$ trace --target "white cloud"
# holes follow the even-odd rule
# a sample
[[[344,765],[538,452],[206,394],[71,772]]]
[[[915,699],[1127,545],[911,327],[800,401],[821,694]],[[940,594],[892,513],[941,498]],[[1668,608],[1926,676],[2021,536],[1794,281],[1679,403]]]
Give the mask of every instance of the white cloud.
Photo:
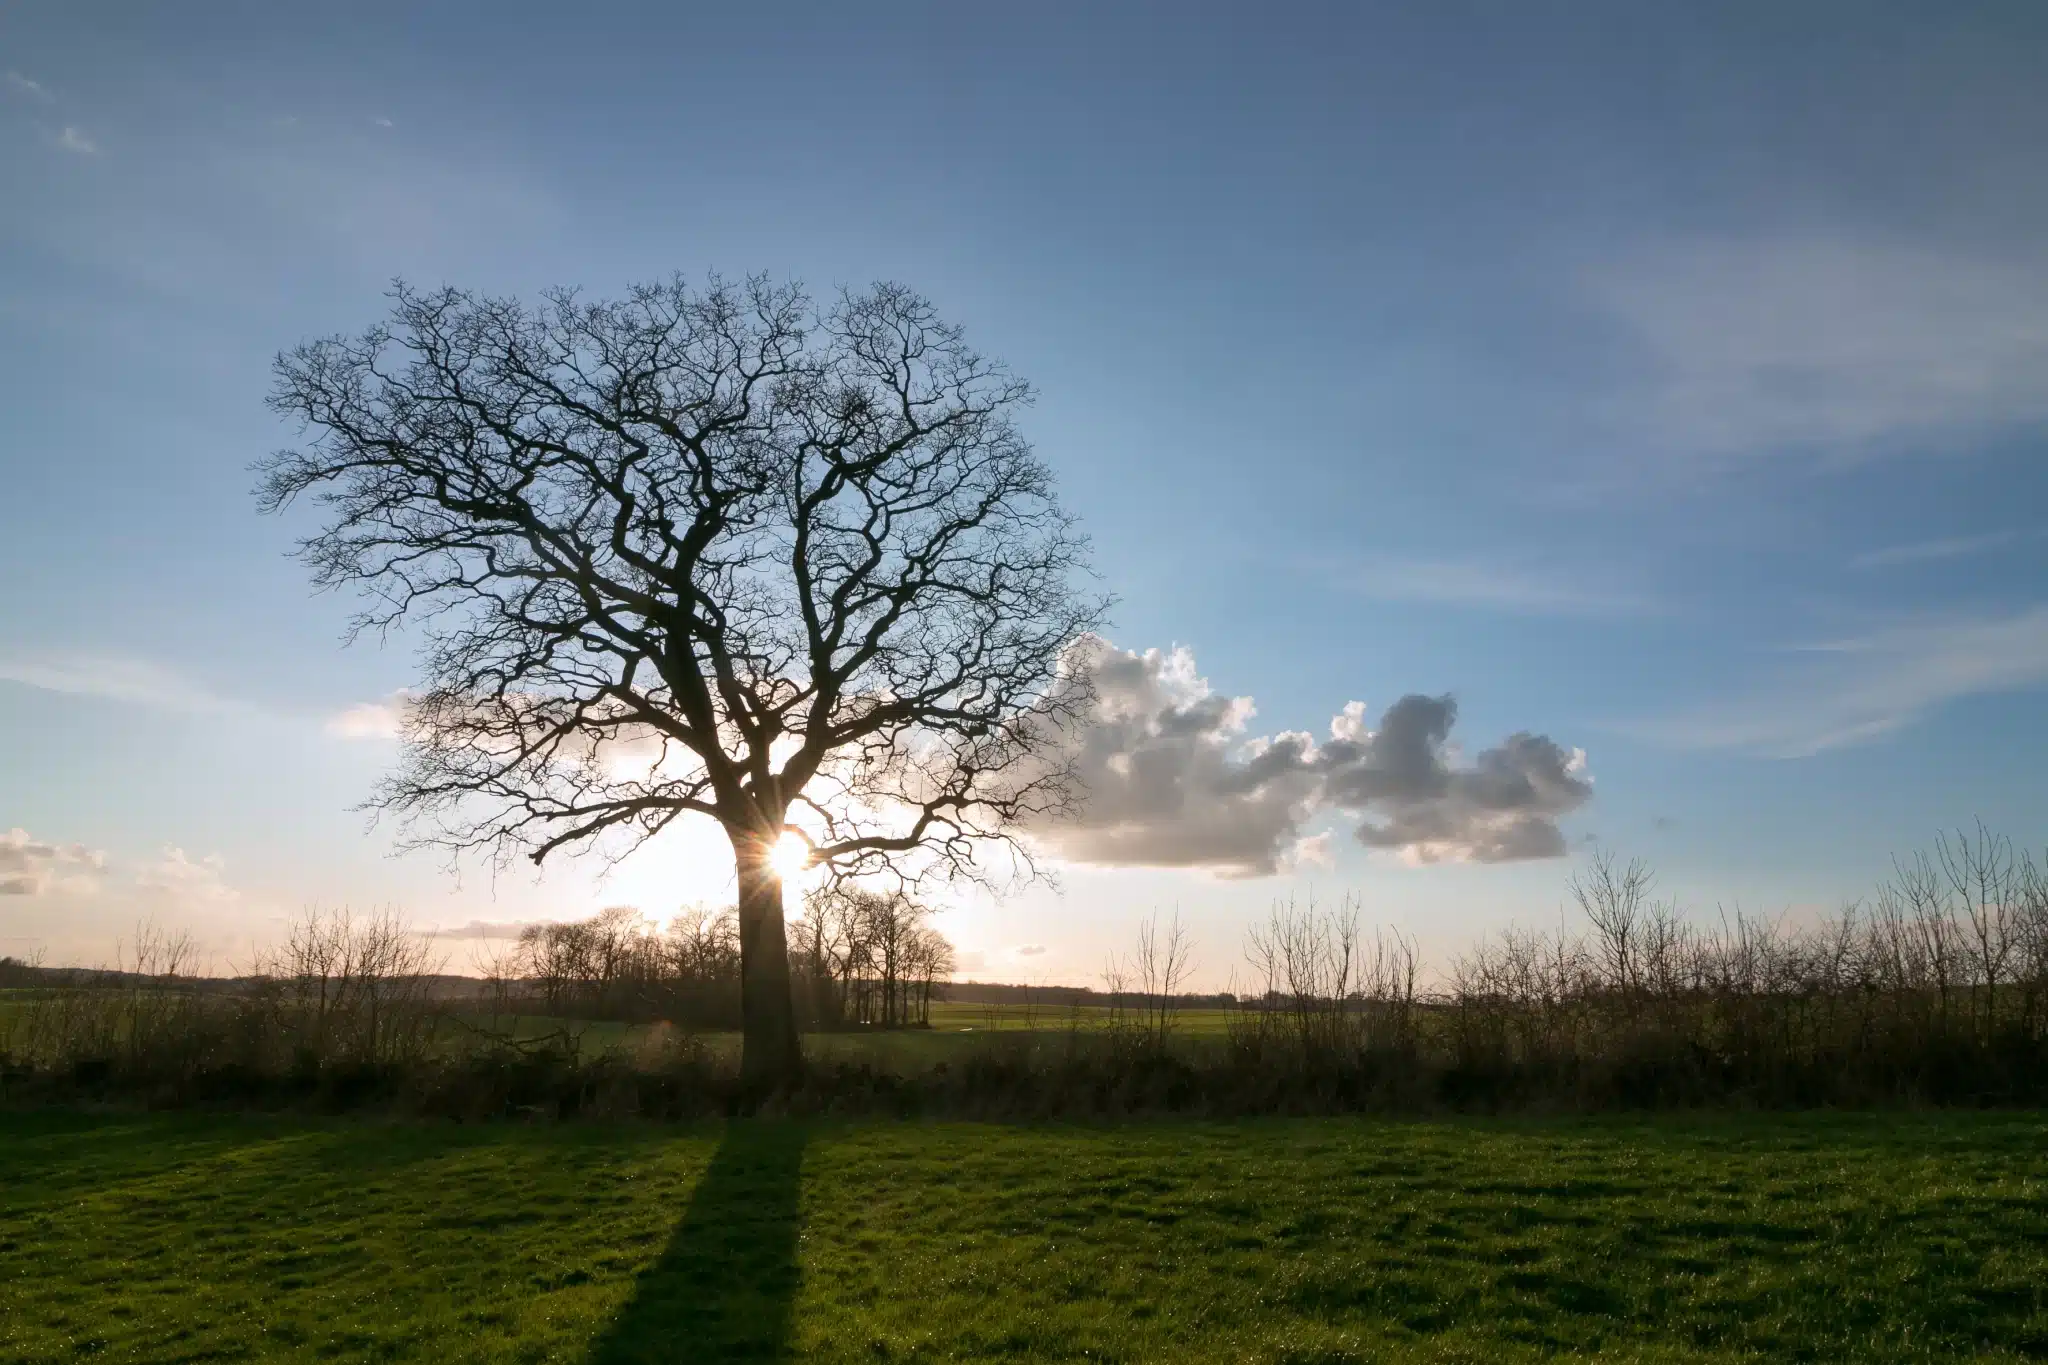
[[[1458,765],[1448,738],[1458,716],[1454,698],[1410,694],[1387,709],[1376,732],[1358,739],[1333,738],[1314,758],[1325,779],[1320,800],[1329,807],[1366,817],[1354,833],[1366,847],[1396,852],[1409,862],[1501,862],[1564,856],[1567,844],[1557,821],[1584,805],[1593,793],[1584,750],[1564,748],[1547,737],[1522,731],[1479,753],[1468,767]]]
[[[1896,732],[1950,702],[1966,697],[2020,691],[2048,684],[2048,605],[2004,616],[1895,625],[1860,636],[1822,642],[1800,651],[1778,677],[1748,694],[1661,719],[1620,727],[1626,732],[1677,747],[1745,751],[1773,757],[1801,757],[1867,742]]]
[[[1326,831],[1298,839],[1291,848],[1289,861],[1296,866],[1311,866],[1327,870],[1334,866],[1334,834]]]
[[[1589,276],[1590,297],[1629,332],[1653,374],[1612,412],[1646,444],[1727,457],[1791,450],[1823,451],[1839,458],[1875,453],[1904,442],[1936,444],[1974,431],[2048,421],[2048,260],[2000,260],[1905,245],[1812,237],[1677,241],[1601,267]]]
[[[0,896],[37,896],[54,893],[91,891],[97,884],[96,874],[105,867],[105,854],[78,844],[61,845],[32,838],[25,829],[17,827],[0,834]]]
[[[1273,743],[1251,744],[1242,732],[1254,712],[1250,699],[1215,695],[1187,650],[1128,652],[1091,638],[1075,648],[1076,677],[1086,677],[1095,692],[1091,719],[1077,736],[1074,762],[1085,793],[1083,811],[1044,830],[1043,838],[1065,859],[1102,865],[1202,867],[1229,875],[1252,876],[1269,874],[1310,809],[1317,780],[1299,769],[1289,748],[1282,769],[1260,764],[1257,751]]]
[[[11,682],[61,694],[99,698],[161,709],[200,714],[223,714],[246,709],[173,670],[142,659],[74,652],[31,652],[0,656],[0,682]]]
[[[42,103],[49,103],[54,98],[47,89],[38,82],[14,70],[7,70],[0,79],[11,94]]]
[[[1652,601],[1641,594],[1610,587],[1600,587],[1541,572],[1470,562],[1424,560],[1382,563],[1365,570],[1352,581],[1358,592],[1384,600],[1491,609],[1536,615],[1597,616],[1638,614],[1652,609]]]
[[[1538,735],[1519,733],[1462,766],[1448,740],[1457,709],[1451,697],[1406,696],[1387,709],[1376,730],[1367,727],[1363,703],[1352,703],[1330,721],[1330,740],[1321,744],[1300,731],[1248,738],[1243,731],[1255,712],[1250,699],[1215,695],[1186,649],[1134,653],[1092,638],[1075,647],[1074,669],[1094,690],[1092,717],[1076,736],[1071,758],[1084,792],[1078,810],[1038,831],[1057,856],[1083,864],[1201,868],[1226,876],[1264,876],[1291,859],[1329,853],[1322,836],[1302,837],[1301,826],[1319,811],[1340,811],[1360,820],[1355,837],[1368,847],[1398,852],[1415,861],[1501,861],[1562,855],[1566,844],[1556,822],[1591,798],[1583,754]]]
[[[442,928],[429,931],[433,937],[455,940],[517,940],[527,929],[540,927],[554,921],[539,920],[500,921],[471,920],[464,924],[450,928]]]
[[[396,693],[382,701],[358,703],[330,717],[324,726],[328,734],[345,739],[396,739],[402,732],[406,694]]]
[[[156,860],[137,870],[135,884],[143,890],[160,894],[184,908],[215,907],[236,904],[242,895],[224,882],[225,861],[218,853],[194,860],[181,848],[166,844]]]
[[[100,151],[98,144],[82,129],[73,125],[64,125],[54,138],[55,145],[65,151],[80,155],[93,156],[98,155]]]
[[[374,124],[378,127],[386,129],[390,129],[394,127],[394,123],[391,118],[379,116],[373,120]]]

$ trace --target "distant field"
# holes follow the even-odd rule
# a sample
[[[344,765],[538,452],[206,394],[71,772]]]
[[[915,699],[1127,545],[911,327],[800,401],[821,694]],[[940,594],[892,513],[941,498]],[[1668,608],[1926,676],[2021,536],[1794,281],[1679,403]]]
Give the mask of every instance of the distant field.
[[[1103,1006],[1026,1008],[1012,1003],[998,1006],[937,1001],[931,1008],[930,1028],[806,1034],[805,1055],[816,1062],[865,1061],[894,1066],[923,1066],[965,1055],[990,1033],[1013,1035],[1029,1031],[1052,1036],[1073,1029],[1094,1033],[1109,1026],[1114,1016]],[[557,1034],[573,1037],[584,1055],[636,1047],[651,1035],[648,1026],[537,1016],[487,1018],[481,1015],[464,1015],[471,1026],[530,1041]],[[1222,1009],[1180,1011],[1172,1024],[1175,1035],[1192,1039],[1221,1039],[1226,1033],[1228,1014]],[[739,1034],[720,1031],[696,1035],[713,1050],[738,1056]],[[462,1024],[444,1024],[440,1036],[453,1048],[474,1037]]]
[[[1114,1017],[1106,1007],[992,1005],[936,1001],[931,1009],[931,1029],[807,1035],[806,1052],[816,1059],[888,1059],[916,1065],[959,1055],[971,1037],[934,1038],[930,1035],[985,1035],[990,1033],[1098,1031],[1108,1026]],[[452,1050],[474,1040],[474,1028],[533,1042],[550,1035],[568,1034],[586,1056],[614,1049],[631,1048],[649,1035],[648,1027],[611,1022],[537,1016],[491,1017],[477,1011],[459,1009],[454,1019],[438,1026],[440,1042]],[[1177,1035],[1192,1038],[1222,1038],[1229,1014],[1221,1009],[1195,1009],[1178,1012],[1172,1025]],[[0,990],[0,1031],[30,1007],[29,992]],[[717,1032],[701,1035],[713,1048],[738,1053],[738,1034]]]
[[[283,1359],[534,1362],[795,1360],[1230,1361],[1505,1360],[1589,1350],[1635,1360],[2021,1360],[2048,1354],[2048,1116],[1972,1115],[1486,1123],[1315,1121],[1020,1127],[932,1124],[520,1127],[0,1114],[0,1361]]]
[[[1078,1006],[1044,1005],[1029,1007],[1014,1003],[987,1005],[959,1002],[934,1002],[931,1011],[931,1027],[938,1031],[1006,1031],[1022,1029],[1059,1030],[1075,1027],[1094,1030],[1108,1026],[1113,1017],[1108,1007],[1097,1005]],[[1191,1037],[1224,1035],[1229,1013],[1223,1009],[1187,1009],[1176,1013],[1172,1028]]]

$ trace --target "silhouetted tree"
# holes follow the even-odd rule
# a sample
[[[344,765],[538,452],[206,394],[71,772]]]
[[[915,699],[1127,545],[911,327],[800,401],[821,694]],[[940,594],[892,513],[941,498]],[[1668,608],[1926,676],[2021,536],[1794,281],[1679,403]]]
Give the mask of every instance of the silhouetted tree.
[[[820,888],[807,896],[805,914],[794,927],[794,957],[812,986],[815,1011],[833,1022],[892,1027],[929,1023],[929,1007],[935,985],[955,971],[956,957],[952,944],[926,922],[930,910],[904,893],[842,885]]]
[[[1060,678],[1061,648],[1098,622],[1102,604],[1075,590],[1085,546],[1056,502],[1051,476],[1013,424],[1028,387],[976,352],[916,294],[889,284],[818,306],[799,287],[713,281],[701,290],[676,281],[634,288],[623,301],[587,303],[561,290],[536,307],[459,291],[395,289],[393,318],[358,337],[314,341],[279,357],[271,405],[313,432],[309,448],[278,453],[261,465],[260,502],[271,511],[312,493],[327,517],[300,549],[318,586],[356,586],[369,598],[355,630],[412,625],[424,636],[424,679],[403,718],[406,756],[376,802],[405,816],[412,841],[542,859],[563,848],[601,844],[615,854],[690,815],[718,821],[729,838],[738,874],[746,1072],[770,1080],[799,1063],[779,879],[770,856],[799,805],[814,833],[812,857],[844,876],[980,876],[975,847],[1066,804],[1072,787],[1054,735],[1086,695]]]

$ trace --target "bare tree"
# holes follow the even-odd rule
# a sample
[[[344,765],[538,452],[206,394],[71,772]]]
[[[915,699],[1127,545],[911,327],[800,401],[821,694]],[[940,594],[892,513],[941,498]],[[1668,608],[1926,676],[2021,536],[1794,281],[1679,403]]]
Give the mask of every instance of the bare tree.
[[[2016,858],[2009,838],[1992,833],[1979,821],[1974,838],[1963,830],[1938,836],[1935,845],[1936,862],[1968,928],[1977,979],[1981,982],[1987,1037],[1996,1031],[1998,995],[2022,949],[2025,911],[2025,870],[2022,861]]]
[[[1566,887],[1594,928],[1597,958],[1610,989],[1625,999],[1632,999],[1645,983],[1645,936],[1660,940],[1671,919],[1649,901],[1654,877],[1648,865],[1637,859],[1622,867],[1611,852],[1597,851],[1587,866],[1573,873]]]
[[[908,998],[919,1025],[929,1025],[933,997],[938,984],[951,977],[957,969],[957,953],[949,940],[927,925],[917,931],[909,961],[913,994]]]
[[[807,896],[804,916],[793,926],[794,958],[809,981],[818,1017],[837,1023],[894,1027],[929,1023],[929,1008],[935,986],[955,971],[956,953],[949,941],[926,923],[930,909],[900,890],[888,892],[847,884],[818,887]]]
[[[264,461],[259,496],[268,511],[314,495],[327,519],[300,547],[317,585],[365,592],[356,632],[411,624],[424,636],[424,680],[403,722],[407,756],[373,803],[404,815],[414,842],[542,860],[567,847],[600,847],[615,857],[687,816],[718,821],[735,856],[743,966],[744,1070],[757,1080],[783,1076],[799,1063],[776,851],[800,807],[813,859],[841,875],[986,876],[983,842],[1013,839],[1019,825],[1065,807],[1073,790],[1055,735],[1087,698],[1060,669],[1063,647],[1099,622],[1104,604],[1075,589],[1086,549],[1013,417],[1030,391],[908,290],[889,284],[818,306],[799,288],[758,279],[693,288],[678,280],[634,288],[623,301],[589,302],[559,290],[538,307],[459,291],[395,289],[393,319],[357,337],[314,341],[279,357],[271,405],[312,432],[311,445]]]
[[[1127,970],[1138,988],[1139,1031],[1151,1042],[1162,1045],[1172,1032],[1179,1012],[1179,999],[1194,971],[1193,942],[1176,909],[1172,918],[1162,929],[1156,912],[1139,926],[1136,948]]]

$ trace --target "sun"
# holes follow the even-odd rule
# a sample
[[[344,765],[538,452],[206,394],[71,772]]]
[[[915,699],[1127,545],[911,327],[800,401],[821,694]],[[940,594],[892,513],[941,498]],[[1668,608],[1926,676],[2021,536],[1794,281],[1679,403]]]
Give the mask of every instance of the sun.
[[[769,854],[769,862],[779,879],[788,882],[800,877],[810,866],[811,846],[808,840],[794,830],[785,830]]]

